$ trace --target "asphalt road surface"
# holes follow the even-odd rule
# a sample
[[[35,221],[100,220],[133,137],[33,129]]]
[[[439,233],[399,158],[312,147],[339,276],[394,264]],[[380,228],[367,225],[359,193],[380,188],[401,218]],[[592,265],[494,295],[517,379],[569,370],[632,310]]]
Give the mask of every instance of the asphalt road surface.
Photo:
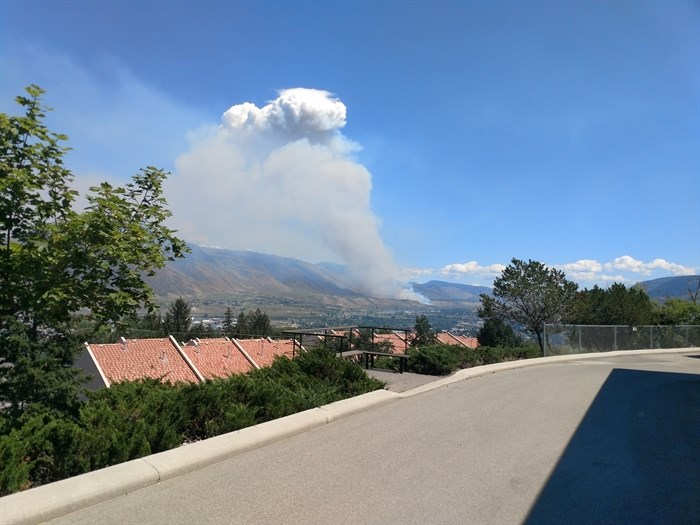
[[[466,380],[377,407],[197,471],[51,521],[55,524],[430,524],[573,523],[700,524],[700,355],[669,354],[619,357],[533,366]]]

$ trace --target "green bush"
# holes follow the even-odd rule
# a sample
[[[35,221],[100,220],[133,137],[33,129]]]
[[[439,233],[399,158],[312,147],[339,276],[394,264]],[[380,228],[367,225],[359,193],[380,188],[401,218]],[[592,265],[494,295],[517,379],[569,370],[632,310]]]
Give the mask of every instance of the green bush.
[[[30,478],[31,464],[26,460],[27,454],[27,442],[17,435],[17,430],[12,433],[0,436],[0,465],[3,465],[0,469],[0,497],[17,491],[27,489],[30,485]]]
[[[431,345],[409,350],[408,370],[415,373],[434,375],[446,375],[461,367],[466,359],[465,353],[469,350],[465,347],[454,345]]]
[[[294,359],[280,357],[269,367],[229,378],[212,380],[202,384],[165,384],[152,380],[120,383],[90,394],[73,418],[38,405],[29,406],[20,418],[0,417],[0,496],[176,447],[183,443],[204,439],[380,388],[384,384],[367,376],[359,366],[335,357],[334,353],[321,347],[304,353]]]
[[[184,423],[180,430],[182,438],[188,442],[197,441],[250,426],[255,424],[255,411],[245,404],[240,402],[227,379],[216,379],[200,385],[186,385],[179,388],[180,407],[185,407],[187,411]]]
[[[491,347],[479,347],[475,349],[454,345],[433,345],[409,350],[408,370],[416,373],[432,375],[447,375],[459,369],[467,368],[506,361],[539,357],[539,347],[535,344],[525,344],[520,346],[512,347],[499,346]]]

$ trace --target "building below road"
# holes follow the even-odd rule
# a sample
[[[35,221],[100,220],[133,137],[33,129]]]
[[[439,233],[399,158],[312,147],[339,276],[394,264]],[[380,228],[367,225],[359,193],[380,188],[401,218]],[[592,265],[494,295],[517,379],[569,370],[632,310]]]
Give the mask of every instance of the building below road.
[[[170,383],[197,383],[238,374],[245,374],[252,370],[270,366],[278,356],[294,357],[295,343],[290,339],[275,340],[270,338],[240,339],[224,337],[201,339],[196,338],[185,342],[179,342],[172,336],[165,338],[139,339],[122,339],[116,343],[85,343],[85,350],[75,364],[93,378],[86,388],[93,390],[110,386],[115,383],[145,379],[154,379]],[[411,346],[412,334],[407,332],[391,331],[384,333],[372,333],[372,342],[387,351],[402,354]],[[478,344],[476,338],[455,335],[449,332],[437,333],[439,343],[476,348]],[[335,336],[347,333],[332,331]]]
[[[92,390],[110,386],[115,383],[151,378],[170,383],[194,383],[244,373],[271,365],[277,356],[293,357],[292,341],[267,338],[237,340],[228,338],[194,339],[181,343],[172,336],[166,338],[144,339],[126,339],[122,337],[119,343],[85,343],[85,351],[76,364],[94,378],[87,386]]]

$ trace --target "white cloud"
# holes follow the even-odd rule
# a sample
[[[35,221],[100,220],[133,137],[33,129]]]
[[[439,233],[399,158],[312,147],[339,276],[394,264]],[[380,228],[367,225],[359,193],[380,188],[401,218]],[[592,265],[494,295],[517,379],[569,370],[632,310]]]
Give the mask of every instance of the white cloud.
[[[585,272],[594,273],[602,271],[603,265],[597,261],[588,259],[582,259],[584,260],[579,260],[573,263],[562,264],[556,266],[561,270],[572,273],[576,272],[585,273]]]
[[[628,255],[624,255],[607,262],[601,262],[591,259],[578,260],[577,262],[554,265],[559,269],[564,271],[568,278],[583,284],[597,284],[606,286],[615,282],[634,284],[639,281],[669,275],[687,275],[697,273],[699,269],[671,262],[658,258],[648,262],[636,259]]]
[[[583,259],[568,263],[550,265],[565,272],[567,278],[576,282],[583,286],[591,286],[595,284],[606,287],[615,282],[631,284],[644,280],[671,275],[683,275],[696,274],[700,269],[671,262],[661,259],[657,259],[647,262],[635,259],[630,256],[620,256],[608,262],[601,262],[594,259]],[[476,260],[463,263],[454,263],[446,265],[439,269],[420,269],[404,270],[405,274],[415,280],[434,278],[463,281],[468,278],[476,284],[491,285],[493,280],[499,277],[502,271],[506,268],[506,264],[481,265]]]
[[[612,262],[606,263],[602,266],[607,269],[627,271],[647,276],[652,274],[653,270],[662,270],[675,275],[686,275],[695,273],[698,269],[674,263],[658,258],[649,262],[645,262],[635,259],[629,255],[625,255],[614,259]]]
[[[573,272],[565,272],[568,279],[572,280],[579,283],[586,282],[601,284],[606,286],[613,283],[623,283],[631,280],[621,274],[613,275],[609,275],[602,273],[597,273],[593,271],[575,271]]]
[[[261,108],[249,102],[233,106],[223,114],[223,124],[231,129],[246,130],[253,132],[272,130],[278,130],[286,135],[301,138],[316,134],[337,130],[345,126],[346,120],[346,107],[342,102],[336,99],[327,91],[312,89],[297,88],[282,90],[277,98]]]
[[[444,276],[453,276],[474,275],[486,277],[489,276],[497,277],[507,267],[502,264],[493,264],[485,266],[480,265],[475,261],[470,261],[465,263],[455,263],[446,265],[440,270],[440,274]]]

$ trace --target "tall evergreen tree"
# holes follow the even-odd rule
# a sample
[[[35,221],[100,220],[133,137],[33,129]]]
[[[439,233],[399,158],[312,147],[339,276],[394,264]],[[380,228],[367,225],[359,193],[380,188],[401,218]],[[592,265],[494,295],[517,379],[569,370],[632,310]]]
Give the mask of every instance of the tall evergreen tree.
[[[414,328],[415,332],[415,336],[411,343],[415,347],[429,346],[436,343],[437,339],[437,336],[435,332],[432,328],[428,319],[425,315],[422,314],[416,317],[416,322]]]
[[[259,308],[248,315],[247,325],[248,333],[255,336],[270,336],[272,333],[272,328],[270,319],[267,313],[262,312]]]
[[[232,311],[230,307],[227,307],[226,311],[225,311],[223,320],[222,325],[222,329],[223,335],[227,336],[233,333],[235,324]]]
[[[192,321],[191,318],[191,306],[182,297],[178,297],[169,307],[168,312],[168,325],[169,329],[173,334],[181,337],[185,337],[189,333]]]
[[[249,334],[248,320],[244,311],[242,310],[237,318],[236,324],[235,333],[239,335],[245,335]]]

